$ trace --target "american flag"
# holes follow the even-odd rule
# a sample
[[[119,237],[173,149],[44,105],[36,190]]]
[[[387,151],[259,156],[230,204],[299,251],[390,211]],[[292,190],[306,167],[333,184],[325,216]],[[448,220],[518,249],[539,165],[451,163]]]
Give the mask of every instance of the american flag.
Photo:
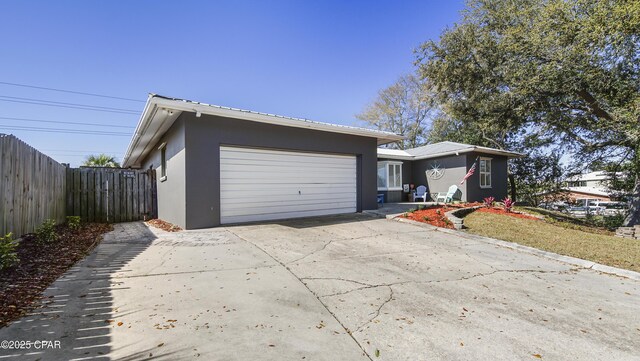
[[[478,158],[476,158],[476,159],[472,165],[469,170],[463,178],[460,183],[462,185],[467,179],[473,175],[475,171]]]

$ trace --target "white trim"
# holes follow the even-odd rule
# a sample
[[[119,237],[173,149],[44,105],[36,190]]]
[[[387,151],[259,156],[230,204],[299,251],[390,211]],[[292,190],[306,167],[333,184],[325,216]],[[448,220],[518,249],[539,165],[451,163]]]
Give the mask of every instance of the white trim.
[[[377,165],[383,163],[385,168],[386,182],[386,187],[377,187],[377,191],[403,191],[402,182],[403,169],[402,168],[403,162],[397,161],[382,160],[377,162]],[[400,186],[389,187],[389,166],[393,166],[400,165],[400,178],[401,182]],[[376,168],[376,175],[378,171],[378,165]]]

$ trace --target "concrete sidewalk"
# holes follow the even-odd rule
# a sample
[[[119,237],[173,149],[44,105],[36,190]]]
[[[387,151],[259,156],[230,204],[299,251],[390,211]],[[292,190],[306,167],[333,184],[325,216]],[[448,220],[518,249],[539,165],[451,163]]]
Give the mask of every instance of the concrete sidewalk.
[[[61,340],[61,350],[0,350],[5,359],[114,359],[299,360],[488,360],[541,359],[640,360],[640,283],[482,242],[478,237],[455,234],[362,215],[347,215],[174,233],[152,230],[140,223],[120,224],[88,258],[76,266],[46,292],[52,303],[39,312],[0,330],[0,340]]]

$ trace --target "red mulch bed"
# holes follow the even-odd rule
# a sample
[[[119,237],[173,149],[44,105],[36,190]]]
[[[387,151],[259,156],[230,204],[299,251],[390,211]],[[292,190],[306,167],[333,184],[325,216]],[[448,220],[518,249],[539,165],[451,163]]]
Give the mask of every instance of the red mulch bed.
[[[427,223],[439,227],[453,229],[453,225],[446,217],[445,213],[457,209],[483,205],[482,203],[476,202],[475,203],[455,204],[440,205],[430,206],[429,208],[421,210],[417,210],[411,213],[407,213],[405,218],[424,223]],[[518,218],[539,220],[541,219],[530,215],[515,212],[508,212],[501,208],[480,208],[475,211],[509,216]]]
[[[508,212],[501,208],[481,208],[476,211],[480,212],[496,214],[504,215],[518,218],[536,220],[540,220],[540,218],[533,216],[517,212]]]
[[[58,240],[50,243],[39,243],[33,234],[24,235],[17,249],[19,264],[0,271],[0,327],[4,327],[10,322],[20,318],[40,305],[42,292],[52,283],[77,262],[85,257],[102,239],[102,235],[112,230],[112,224],[81,224],[80,229],[74,231],[65,226],[56,226],[56,232],[59,236]]]
[[[453,229],[453,224],[446,218],[445,213],[458,208],[463,208],[457,205],[452,206],[448,205],[438,205],[436,206],[432,206],[426,209],[421,210],[417,210],[411,213],[406,213],[406,218],[416,221],[430,224],[438,227],[447,228]]]
[[[169,232],[174,232],[183,231],[181,230],[183,229],[178,226],[162,220],[158,219],[152,219],[148,221],[147,220],[146,224],[163,230]]]

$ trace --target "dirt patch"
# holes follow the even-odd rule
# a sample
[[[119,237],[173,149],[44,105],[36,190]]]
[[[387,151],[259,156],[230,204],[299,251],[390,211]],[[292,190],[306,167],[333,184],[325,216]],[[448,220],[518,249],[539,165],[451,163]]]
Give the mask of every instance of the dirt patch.
[[[72,230],[65,226],[56,226],[57,240],[47,243],[39,243],[33,234],[24,235],[17,249],[19,260],[17,265],[0,271],[0,327],[4,327],[10,322],[19,318],[36,308],[40,305],[42,292],[52,283],[77,262],[85,257],[102,239],[103,234],[113,230],[112,224],[84,224],[77,230]]]
[[[519,218],[525,219],[538,220],[542,220],[539,218],[534,216],[521,213],[512,211],[513,212],[508,212],[503,209],[499,208],[479,208],[476,212],[480,212],[496,214]]]
[[[153,219],[146,222],[145,221],[146,224],[163,230],[169,232],[177,232],[182,231],[182,228],[178,226],[168,222],[158,219]]]

